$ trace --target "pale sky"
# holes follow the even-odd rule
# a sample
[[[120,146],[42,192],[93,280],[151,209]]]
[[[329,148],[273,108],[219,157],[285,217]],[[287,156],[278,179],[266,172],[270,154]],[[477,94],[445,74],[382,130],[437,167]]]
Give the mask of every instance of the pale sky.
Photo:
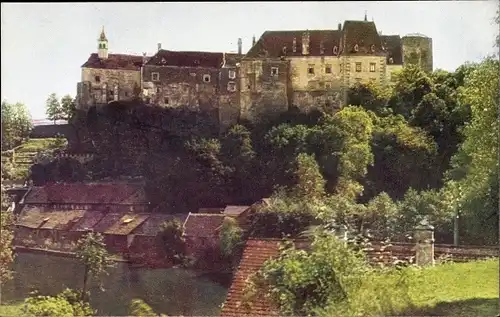
[[[34,119],[45,119],[45,101],[50,93],[55,92],[60,97],[65,94],[76,95],[76,87],[81,75],[81,66],[92,52],[97,52],[97,39],[103,25],[109,42],[110,53],[155,53],[158,41],[162,43],[162,48],[171,50],[216,51],[237,51],[237,38],[243,38],[243,52],[248,51],[253,34],[258,38],[265,30],[334,29],[345,20],[362,20],[366,11],[369,20],[374,20],[378,30],[387,35],[396,34],[420,33],[433,38],[434,67],[452,71],[467,61],[479,61],[487,55],[497,53],[493,43],[499,27],[493,23],[498,4],[495,0],[482,1],[342,2],[269,2],[139,3],[2,3],[1,12],[1,99],[10,102],[22,102],[27,105]]]

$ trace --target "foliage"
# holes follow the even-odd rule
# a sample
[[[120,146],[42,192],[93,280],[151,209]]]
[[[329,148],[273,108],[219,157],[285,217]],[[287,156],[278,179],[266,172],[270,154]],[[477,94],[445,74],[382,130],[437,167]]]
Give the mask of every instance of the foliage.
[[[497,241],[498,197],[498,133],[499,129],[498,116],[498,99],[499,61],[489,58],[474,67],[472,71],[465,75],[464,86],[460,91],[459,97],[462,102],[470,105],[472,116],[470,124],[465,127],[463,131],[465,139],[453,161],[453,169],[449,174],[451,184],[447,188],[457,188],[448,192],[452,201],[457,201],[451,208],[461,214],[463,228],[470,241],[471,237],[477,243],[493,243]]]
[[[393,305],[403,298],[387,298],[387,289],[370,289],[372,293],[366,294],[367,281],[378,281],[378,287],[383,283],[382,276],[390,271],[377,271],[368,265],[361,250],[357,250],[330,234],[319,231],[315,235],[309,251],[303,250],[298,250],[292,245],[285,246],[278,258],[268,260],[257,274],[252,277],[247,287],[248,296],[246,298],[247,303],[251,302],[252,297],[263,293],[279,306],[281,314],[308,316],[325,307],[334,307],[337,312],[334,316],[346,316],[340,312],[355,316],[367,312],[378,314],[389,312],[380,307],[382,303],[388,305],[388,301]],[[397,290],[397,295],[405,294],[406,289],[400,282],[398,273],[393,273],[393,277],[389,281],[385,280],[385,287],[389,286]],[[372,301],[373,306],[365,311],[367,295]],[[365,304],[364,308],[359,306]]]
[[[66,95],[61,98],[60,105],[60,110],[61,114],[60,115],[61,119],[63,119],[69,121],[74,117],[76,110],[76,100],[72,97],[70,95]]]
[[[296,161],[295,175],[296,183],[292,189],[292,195],[296,198],[300,200],[315,202],[321,200],[325,194],[325,182],[319,170],[319,167],[314,157],[305,153],[301,153],[297,156]]]
[[[83,286],[81,293],[82,299],[83,300],[87,297],[89,281],[91,277],[98,278],[103,274],[107,274],[107,269],[114,265],[106,249],[101,233],[89,232],[77,242],[76,253],[76,257],[81,261],[85,268]]]
[[[24,104],[20,103],[11,104],[4,100],[1,105],[2,140],[2,151],[11,149],[17,146],[23,142],[23,140],[27,138],[32,128],[31,115]]]
[[[178,219],[173,219],[173,220],[164,222],[161,226],[161,230],[159,233],[165,255],[168,259],[173,261],[176,265],[184,262],[186,254],[186,245],[185,240],[183,236],[183,229],[182,225]]]
[[[22,310],[26,316],[93,316],[95,313],[88,303],[81,300],[78,292],[70,289],[66,289],[61,293],[55,296],[47,296],[37,295],[30,297],[25,300],[25,304]]]
[[[129,312],[130,316],[138,316],[142,317],[153,316],[157,316],[157,315],[149,305],[142,300],[140,299],[133,299],[130,304],[129,308]]]
[[[63,117],[63,112],[61,104],[56,94],[52,93],[53,94],[50,94],[46,101],[46,114],[48,119],[54,121],[61,120]]]
[[[13,263],[14,258],[14,254],[12,248],[13,234],[12,230],[13,218],[13,212],[9,203],[10,201],[7,196],[2,185],[1,194],[1,200],[0,223],[0,281],[0,285],[12,278],[11,264]]]
[[[241,248],[242,244],[242,230],[235,219],[229,217],[225,217],[219,233],[220,243],[220,248],[221,252],[224,257],[231,257]]]

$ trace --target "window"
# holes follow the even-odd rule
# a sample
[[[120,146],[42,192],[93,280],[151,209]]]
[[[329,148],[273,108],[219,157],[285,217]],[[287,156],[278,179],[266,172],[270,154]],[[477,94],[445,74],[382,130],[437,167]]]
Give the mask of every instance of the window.
[[[375,72],[376,70],[376,63],[370,63],[370,72]]]
[[[355,62],[355,71],[357,72],[361,72],[362,68],[361,62],[357,62],[356,64]]]
[[[337,46],[334,46],[333,50],[333,54],[336,55],[337,55],[338,51]]]
[[[329,74],[332,73],[331,65],[326,65],[325,69],[325,73]]]
[[[227,88],[227,90],[232,92],[236,91],[236,84],[233,82],[229,82]]]
[[[164,102],[165,104],[169,104],[169,98],[165,97],[167,98],[164,98]]]
[[[392,57],[390,58],[389,59],[389,64],[393,64],[394,62]]]
[[[196,73],[190,73],[191,78],[192,77],[196,77]]]
[[[156,89],[157,94],[158,93],[162,92],[161,91],[161,90],[158,86]]]
[[[308,74],[313,75],[314,75],[314,65],[309,65],[308,68]]]
[[[100,76],[95,76],[95,81],[96,83],[100,83]]]
[[[158,81],[159,79],[159,73],[155,72],[154,71],[151,75],[152,77],[152,81]]]
[[[233,70],[229,70],[229,77],[230,79],[234,79],[236,76],[236,72]]]
[[[203,81],[207,83],[211,82],[210,81],[210,75],[208,74],[204,74],[203,77]]]
[[[130,95],[128,94],[130,93],[126,92],[124,93],[125,97],[128,97]]]
[[[371,45],[371,52],[375,52],[375,45]]]
[[[354,47],[354,52],[358,52],[359,48],[358,44],[355,44]]]
[[[277,76],[278,74],[278,67],[271,67],[271,76]]]

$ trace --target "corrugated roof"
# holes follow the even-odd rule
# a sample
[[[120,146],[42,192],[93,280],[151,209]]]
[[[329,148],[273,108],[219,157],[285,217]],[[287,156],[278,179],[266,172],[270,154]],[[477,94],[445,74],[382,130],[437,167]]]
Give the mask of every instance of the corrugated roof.
[[[30,208],[24,207],[16,223],[16,225],[34,229],[36,228],[45,229],[49,229],[66,230],[73,226],[75,222],[79,220],[84,215],[85,211],[83,210],[50,210],[46,211],[41,208],[34,207]]]
[[[278,255],[281,240],[277,239],[269,239],[263,240],[249,239],[246,244],[240,263],[239,267],[234,277],[220,315],[222,317],[229,317],[252,316],[256,317],[273,316],[279,316],[278,309],[274,308],[272,304],[262,296],[257,296],[254,300],[249,303],[251,308],[249,312],[242,306],[245,293],[246,281],[252,274],[257,272],[261,268],[265,261]]]
[[[122,217],[107,229],[104,232],[104,234],[123,235],[127,235],[129,234],[140,225],[147,219],[149,218],[149,214],[133,214],[127,213],[129,214],[122,215]]]
[[[212,237],[216,234],[217,230],[222,224],[226,216],[222,214],[196,214],[190,213],[185,223],[184,230],[184,235],[191,237]]]
[[[223,213],[226,215],[231,216],[237,216],[244,212],[250,208],[250,206],[228,206],[224,209]]]
[[[131,70],[140,71],[143,62],[143,58],[142,56],[123,54],[108,54],[108,59],[100,59],[97,53],[92,53],[89,58],[82,66],[88,68],[114,69],[119,70]]]
[[[287,56],[302,56],[302,42],[303,34],[308,32],[309,36],[309,52],[308,56],[337,56],[333,53],[333,49],[336,45],[338,53],[340,42],[341,32],[337,30],[293,30],[289,31],[266,31],[249,51],[245,57],[258,57],[265,56],[274,58],[286,55]],[[294,38],[296,50],[294,53],[293,48]],[[284,54],[284,47],[286,47],[286,54]]]
[[[146,66],[167,66],[190,67],[219,68],[223,65],[223,53],[213,52],[182,51],[159,50],[146,64]]]
[[[156,236],[159,231],[161,230],[161,226],[164,222],[169,221],[175,219],[179,219],[180,223],[183,224],[188,216],[188,214],[150,214],[149,218],[147,219],[132,232],[135,234],[150,236]]]
[[[140,204],[147,204],[146,195],[142,185],[134,184],[97,184],[75,183],[68,183],[64,184],[52,184],[41,187],[33,186],[24,198],[24,204],[115,204],[123,204],[127,205]]]

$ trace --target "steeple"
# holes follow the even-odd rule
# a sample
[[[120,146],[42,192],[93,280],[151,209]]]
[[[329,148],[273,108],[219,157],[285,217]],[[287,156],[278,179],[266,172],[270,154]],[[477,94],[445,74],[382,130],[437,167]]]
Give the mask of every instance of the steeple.
[[[365,23],[367,20],[367,12],[365,9],[365,14],[364,19]]]
[[[100,36],[98,40],[98,57],[101,59],[107,59],[108,57],[108,41],[105,34],[104,30],[104,26],[103,25],[102,30]]]

